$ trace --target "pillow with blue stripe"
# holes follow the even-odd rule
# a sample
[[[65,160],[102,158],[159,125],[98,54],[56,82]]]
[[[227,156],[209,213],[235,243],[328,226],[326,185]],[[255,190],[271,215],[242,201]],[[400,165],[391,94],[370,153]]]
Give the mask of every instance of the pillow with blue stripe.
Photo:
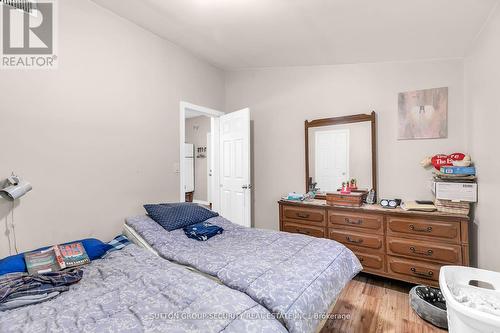
[[[19,254],[15,255],[4,258],[0,260],[0,276],[5,274],[17,272],[27,272],[26,264],[24,258],[24,252]],[[93,238],[88,239],[78,240],[73,242],[65,243],[66,244],[77,242],[81,242],[83,245],[91,261],[101,258],[112,246],[101,241]],[[35,251],[44,250],[50,247],[45,247],[34,250]]]
[[[219,215],[217,213],[195,204],[185,203],[181,204],[168,205],[162,204],[146,204],[144,207],[150,217],[165,229],[171,231],[183,228],[190,225],[202,222]]]

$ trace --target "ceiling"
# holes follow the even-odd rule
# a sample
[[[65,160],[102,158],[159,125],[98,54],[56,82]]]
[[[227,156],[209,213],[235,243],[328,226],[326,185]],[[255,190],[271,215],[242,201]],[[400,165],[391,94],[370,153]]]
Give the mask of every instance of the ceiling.
[[[190,51],[197,56],[220,68],[229,69],[264,67],[324,65],[350,63],[399,61],[463,57],[486,21],[497,0],[93,0],[97,3],[162,37]]]

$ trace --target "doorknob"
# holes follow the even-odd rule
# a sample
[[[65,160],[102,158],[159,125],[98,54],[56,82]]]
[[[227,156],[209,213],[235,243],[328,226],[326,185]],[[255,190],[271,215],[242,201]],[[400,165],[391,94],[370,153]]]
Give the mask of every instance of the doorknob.
[[[251,189],[252,187],[252,185],[250,184],[246,185],[244,185],[243,184],[242,189]]]

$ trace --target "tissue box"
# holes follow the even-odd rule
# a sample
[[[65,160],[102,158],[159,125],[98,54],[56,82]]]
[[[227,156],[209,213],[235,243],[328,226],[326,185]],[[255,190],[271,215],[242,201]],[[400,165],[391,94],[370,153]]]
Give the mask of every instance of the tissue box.
[[[466,183],[444,182],[434,182],[434,192],[436,199],[443,200],[447,200],[465,202],[477,202],[477,183]]]

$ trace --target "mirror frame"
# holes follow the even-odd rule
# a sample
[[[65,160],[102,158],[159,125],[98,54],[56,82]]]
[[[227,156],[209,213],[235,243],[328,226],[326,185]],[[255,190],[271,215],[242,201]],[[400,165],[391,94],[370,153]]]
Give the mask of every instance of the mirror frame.
[[[376,114],[374,110],[369,114],[361,114],[329,118],[317,119],[311,121],[305,120],[305,163],[306,175],[305,179],[306,193],[308,192],[309,188],[309,128],[353,123],[364,122],[370,122],[371,124],[372,161],[372,187],[378,195],[377,180],[377,144],[376,140],[377,136],[376,127]],[[317,195],[316,198],[321,199],[325,199],[327,195]]]

